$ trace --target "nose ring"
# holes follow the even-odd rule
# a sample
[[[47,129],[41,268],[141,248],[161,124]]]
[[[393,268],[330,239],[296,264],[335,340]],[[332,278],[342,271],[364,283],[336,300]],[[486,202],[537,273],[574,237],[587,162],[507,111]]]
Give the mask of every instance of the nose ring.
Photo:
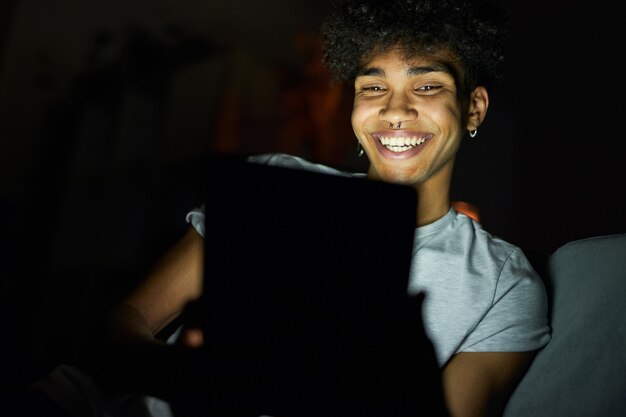
[[[397,127],[396,125],[396,129],[400,129],[401,125],[402,122],[398,122]],[[389,129],[393,129],[394,128],[393,123],[389,123]]]

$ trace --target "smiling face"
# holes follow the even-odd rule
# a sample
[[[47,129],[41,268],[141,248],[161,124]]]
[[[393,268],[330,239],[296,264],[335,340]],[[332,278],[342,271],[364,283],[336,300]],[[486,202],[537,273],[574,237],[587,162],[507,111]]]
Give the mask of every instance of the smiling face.
[[[419,191],[425,187],[447,197],[455,157],[465,131],[477,128],[485,114],[488,102],[486,91],[483,87],[476,88],[467,99],[469,104],[463,105],[459,97],[457,84],[450,65],[431,58],[419,58],[407,59],[396,49],[377,55],[364,66],[355,79],[355,94],[352,118],[352,126],[370,161],[368,177],[389,182],[411,185]]]

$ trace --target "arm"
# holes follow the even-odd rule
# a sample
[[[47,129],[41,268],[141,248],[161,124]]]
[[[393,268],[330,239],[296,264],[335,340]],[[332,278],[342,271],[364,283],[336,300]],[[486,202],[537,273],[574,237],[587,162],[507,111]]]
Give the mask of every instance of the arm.
[[[547,319],[547,295],[542,280],[536,273],[521,250],[517,247],[508,257],[500,271],[493,304],[468,336],[464,340],[460,352],[452,356],[442,369],[442,380],[447,404],[452,417],[486,417],[501,416],[509,398],[525,373],[538,350],[549,341],[550,330]],[[478,351],[472,352],[465,351],[470,347]]]
[[[126,316],[125,310],[130,309],[141,316],[133,320],[133,328],[120,329],[120,326],[113,326],[132,338],[141,334],[150,338],[155,335],[180,314],[189,303],[199,298],[202,292],[203,260],[203,238],[197,233],[193,227],[190,227],[182,237],[158,262],[142,283],[123,301],[121,310],[122,316]]]
[[[534,352],[461,352],[452,357],[443,369],[442,378],[447,406],[452,417],[493,417],[501,415],[510,395],[525,372],[534,356]]]
[[[183,381],[183,361],[192,362],[194,356],[189,350],[181,352],[182,346],[167,345],[154,336],[173,320],[180,315],[188,304],[200,297],[202,291],[203,259],[203,239],[191,226],[178,242],[160,259],[138,287],[127,297],[111,309],[105,317],[95,337],[89,360],[95,371],[104,384],[121,391],[140,391],[159,396]],[[172,373],[181,374],[181,381],[176,380]]]

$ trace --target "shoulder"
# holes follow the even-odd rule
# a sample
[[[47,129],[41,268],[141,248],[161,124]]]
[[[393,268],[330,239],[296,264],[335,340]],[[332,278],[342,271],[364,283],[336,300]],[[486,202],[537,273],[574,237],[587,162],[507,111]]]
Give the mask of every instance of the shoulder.
[[[533,350],[542,346],[549,340],[549,329],[547,325],[547,300],[543,282],[519,247],[486,231],[481,224],[463,214],[451,211],[447,224],[424,236],[416,235],[416,249],[412,272],[411,291],[425,291],[424,320],[437,349],[440,364],[444,363],[455,353],[463,351],[522,351]]]
[[[451,208],[447,214],[436,222],[416,230],[416,245],[428,252],[434,252],[442,255],[451,260],[456,259],[463,263],[471,262],[472,269],[482,269],[488,266],[497,269],[502,268],[508,260],[523,261],[523,253],[517,246],[488,232],[481,224],[468,216]]]
[[[520,247],[488,232],[478,223],[471,219],[459,219],[474,231],[474,237],[470,239],[471,245],[468,249],[469,255],[479,271],[489,271],[492,275],[490,288],[492,292],[490,306],[474,333],[496,334],[500,332],[508,335],[509,349],[532,350],[543,346],[549,339],[549,330],[547,324],[547,294],[543,281]],[[485,340],[470,348],[466,345],[468,351],[476,350],[478,351],[491,349],[498,350],[502,348],[501,342],[495,335],[489,343]]]
[[[491,233],[483,228],[482,224],[462,213],[456,213],[455,221],[451,224],[450,232],[451,236],[455,236],[462,252],[466,254],[480,264],[491,264],[497,270],[504,270],[507,264],[511,266],[515,265],[532,270],[532,266],[525,256],[523,251],[516,245],[506,240]]]
[[[450,287],[446,294],[452,292],[458,297],[466,297],[470,292],[487,302],[486,308],[493,301],[496,292],[515,285],[517,281],[538,279],[531,265],[518,247],[486,231],[481,224],[466,215],[451,209],[443,218],[427,226],[418,228],[415,233],[413,275],[412,286],[415,291],[424,288],[441,287],[445,281]],[[442,281],[442,272],[445,272],[446,278]]]

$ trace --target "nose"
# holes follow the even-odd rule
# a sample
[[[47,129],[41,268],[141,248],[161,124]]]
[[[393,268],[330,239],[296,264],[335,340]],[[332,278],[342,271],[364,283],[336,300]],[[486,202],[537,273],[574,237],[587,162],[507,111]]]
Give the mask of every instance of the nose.
[[[403,93],[396,93],[391,95],[379,112],[379,116],[381,120],[387,123],[395,125],[399,123],[403,123],[417,119],[418,113],[408,98]]]

